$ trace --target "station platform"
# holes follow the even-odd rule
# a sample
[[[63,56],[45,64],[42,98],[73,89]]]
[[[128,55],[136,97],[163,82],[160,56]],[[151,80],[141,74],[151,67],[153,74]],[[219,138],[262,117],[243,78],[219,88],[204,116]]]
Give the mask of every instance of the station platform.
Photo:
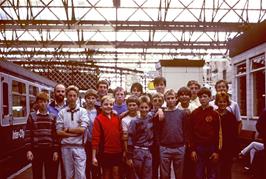
[[[235,160],[233,164],[232,173],[232,179],[255,179],[250,173],[244,170],[244,162],[240,160]],[[7,179],[32,179],[32,176],[31,165],[28,165],[26,169],[25,167],[24,170],[16,173],[17,174],[14,174],[10,177]],[[174,174],[172,171],[171,177],[172,175],[171,179],[174,179]],[[61,178],[59,172],[58,178]]]

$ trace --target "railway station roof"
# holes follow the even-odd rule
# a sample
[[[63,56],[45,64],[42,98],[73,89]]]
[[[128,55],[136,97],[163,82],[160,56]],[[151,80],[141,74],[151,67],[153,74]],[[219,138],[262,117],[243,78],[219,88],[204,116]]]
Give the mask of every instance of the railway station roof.
[[[228,52],[227,41],[243,33],[253,25],[264,20],[266,16],[266,3],[262,0],[214,0],[210,1],[202,0],[191,0],[187,1],[181,0],[173,1],[167,0],[48,0],[1,0],[0,5],[0,59],[7,59],[12,61],[28,62],[32,61],[62,62],[77,61],[97,65],[119,67],[125,67],[138,70],[154,68],[156,62],[165,59],[221,59],[228,58]]]

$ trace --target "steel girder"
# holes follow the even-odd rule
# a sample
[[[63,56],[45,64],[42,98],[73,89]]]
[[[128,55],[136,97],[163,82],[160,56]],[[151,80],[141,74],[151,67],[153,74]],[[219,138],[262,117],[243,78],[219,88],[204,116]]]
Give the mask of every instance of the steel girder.
[[[35,60],[39,58],[47,58],[47,60],[54,60],[66,58],[71,59],[84,60],[98,55],[112,55],[109,60],[113,63],[117,63],[124,60],[124,55],[128,55],[129,62],[135,63],[129,55],[135,55],[139,61],[155,60],[166,58],[186,57],[190,58],[194,56],[197,58],[213,57],[217,56],[222,58],[227,56],[227,50],[226,43],[228,38],[232,38],[249,28],[253,23],[260,22],[265,19],[265,3],[261,0],[255,0],[251,2],[248,0],[214,0],[210,1],[202,0],[181,1],[159,0],[146,0],[142,1],[130,0],[119,1],[101,0],[63,0],[59,1],[47,0],[3,0],[0,4],[0,40],[1,58],[9,59],[18,58],[30,60]],[[76,58],[77,54],[81,57]]]

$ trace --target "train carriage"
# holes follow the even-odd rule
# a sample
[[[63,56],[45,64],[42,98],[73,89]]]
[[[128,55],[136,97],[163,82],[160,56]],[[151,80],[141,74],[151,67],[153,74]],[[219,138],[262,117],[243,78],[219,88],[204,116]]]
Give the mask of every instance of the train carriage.
[[[24,143],[25,129],[27,118],[30,112],[34,110],[35,106],[34,104],[37,93],[41,91],[46,91],[50,96],[56,83],[44,77],[29,71],[19,66],[7,61],[2,60],[0,63],[0,97],[1,101],[0,104],[0,178],[5,178],[7,177],[27,164],[25,147]]]

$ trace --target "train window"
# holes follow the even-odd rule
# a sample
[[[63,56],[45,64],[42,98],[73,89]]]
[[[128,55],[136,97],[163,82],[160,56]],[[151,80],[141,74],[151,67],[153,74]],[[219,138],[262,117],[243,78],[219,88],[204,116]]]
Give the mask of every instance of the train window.
[[[9,108],[8,93],[8,83],[3,82],[3,87],[2,85],[3,89],[3,115],[5,116],[9,114]]]
[[[35,101],[36,101],[36,97],[39,91],[39,88],[34,86],[29,85],[29,92],[30,106],[30,111],[32,112],[36,110],[36,106]]]
[[[29,86],[29,93],[30,95],[37,96],[37,94],[39,91],[38,87],[37,87],[30,85]]]
[[[17,81],[13,81],[12,84],[12,92],[16,92],[21,94],[25,94],[26,92],[26,85],[23,83]]]
[[[12,111],[13,117],[25,117],[27,115],[26,100],[26,85],[23,83],[16,81],[12,81]]]
[[[46,89],[41,89],[41,91],[46,93],[49,94],[49,91]]]

